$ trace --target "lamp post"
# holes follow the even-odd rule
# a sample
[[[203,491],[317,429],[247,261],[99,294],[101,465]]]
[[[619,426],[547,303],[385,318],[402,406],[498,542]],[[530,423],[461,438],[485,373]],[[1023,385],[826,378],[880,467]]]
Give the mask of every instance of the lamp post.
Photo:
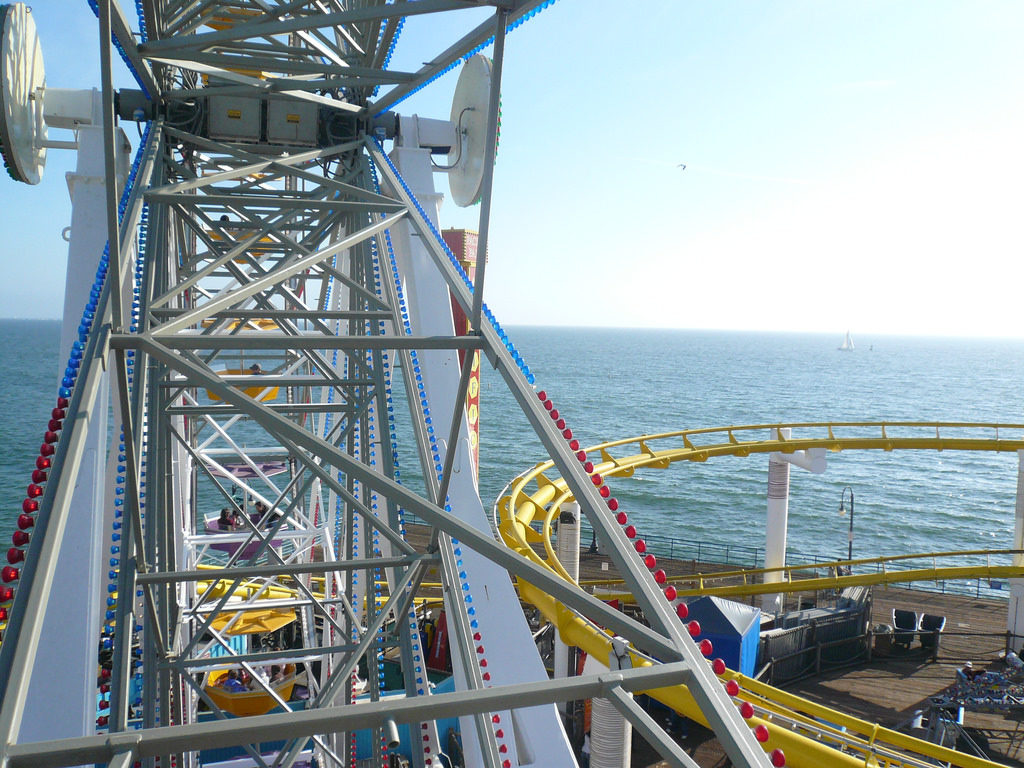
[[[848,539],[848,560],[852,561],[852,549],[854,537],[854,493],[851,487],[847,486],[842,489],[841,500],[839,507],[839,513],[841,516],[845,514],[845,507],[844,503],[847,492],[849,492],[849,498],[850,502],[849,507],[850,519]]]

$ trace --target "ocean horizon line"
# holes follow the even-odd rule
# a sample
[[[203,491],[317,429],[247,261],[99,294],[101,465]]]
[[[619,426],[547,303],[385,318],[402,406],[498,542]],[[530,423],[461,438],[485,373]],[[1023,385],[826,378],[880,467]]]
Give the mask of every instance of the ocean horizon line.
[[[790,329],[693,327],[606,325],[572,325],[529,323],[504,323],[506,329],[553,329],[571,331],[622,331],[677,332],[774,335],[813,337],[835,337],[842,340],[848,330],[798,330]],[[856,343],[859,339],[861,348],[875,338],[936,339],[992,341],[1024,341],[1024,332],[1017,335],[1005,334],[952,333],[948,332],[926,333],[900,330],[888,331],[856,331],[849,329]],[[0,316],[0,322],[39,323],[61,323],[62,317],[18,317]]]

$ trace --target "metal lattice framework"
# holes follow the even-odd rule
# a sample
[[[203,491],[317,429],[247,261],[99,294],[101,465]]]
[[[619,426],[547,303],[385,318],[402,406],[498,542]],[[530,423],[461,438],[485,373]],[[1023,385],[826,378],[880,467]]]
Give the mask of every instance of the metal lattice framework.
[[[460,715],[472,758],[486,766],[573,764],[567,743],[530,744],[544,717],[560,732],[552,702],[600,694],[610,699],[675,766],[694,764],[625,693],[685,682],[737,765],[766,765],[768,759],[619,527],[604,498],[535,393],[528,370],[483,303],[484,267],[471,285],[441,241],[434,223],[381,145],[397,122],[388,109],[493,41],[495,62],[480,220],[480,252],[486,249],[504,33],[551,3],[538,0],[378,2],[327,0],[139,0],[141,44],[117,4],[102,0],[97,7],[103,40],[112,39],[144,89],[150,122],[118,216],[112,120],[107,131],[109,271],[86,339],[64,429],[2,651],[2,753],[4,765],[151,764],[197,765],[200,750],[240,745],[256,765],[288,766],[311,755],[320,766],[354,765],[354,731],[372,728],[375,765],[383,764],[397,724],[410,724],[421,743],[412,760],[417,767],[438,764],[438,718]],[[114,460],[120,552],[105,627],[110,663],[108,733],[52,742],[18,743],[26,681],[47,639],[38,639],[82,457],[82,435],[106,409],[99,382],[111,377],[120,455]],[[482,521],[481,505],[458,490],[459,444],[472,355],[445,373],[458,350],[480,351],[509,387],[644,611],[648,626],[632,620],[498,543]],[[510,626],[521,623],[508,575],[524,579],[664,664],[567,681],[547,681],[531,643],[481,664],[481,635],[499,649],[504,628],[488,610]],[[439,574],[450,620],[457,693],[429,695],[415,606],[428,571]],[[472,19],[469,30],[415,73],[388,70],[391,52],[406,19],[420,14],[462,14]],[[316,134],[293,143],[266,130],[244,138],[215,127],[214,102],[230,119],[250,108],[316,116]],[[208,677],[229,667],[247,672],[260,695],[284,707],[281,713],[234,719]],[[305,671],[310,700],[299,711],[263,671],[274,665]],[[469,335],[433,331],[415,318],[449,313],[448,292],[470,320]],[[386,702],[376,670],[385,658],[400,661],[406,699]],[[414,513],[435,531],[426,554],[404,540],[404,514]],[[447,289],[440,306],[417,289],[425,268]],[[423,487],[400,484],[399,449],[403,460],[420,462]],[[391,415],[400,397],[413,413],[411,434],[399,434]],[[212,517],[220,507],[238,513],[242,527],[223,530]],[[106,115],[114,109],[108,51],[103,52]],[[416,265],[393,238],[419,242],[423,258]],[[252,636],[273,638],[267,646],[238,641]],[[282,740],[269,758],[259,743]]]

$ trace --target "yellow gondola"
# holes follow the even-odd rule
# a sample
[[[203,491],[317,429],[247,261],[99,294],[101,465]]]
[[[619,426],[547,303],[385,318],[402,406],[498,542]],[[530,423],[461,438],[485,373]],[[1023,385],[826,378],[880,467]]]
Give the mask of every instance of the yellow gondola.
[[[220,709],[240,717],[245,717],[265,714],[278,705],[277,700],[269,693],[262,689],[233,692],[226,689],[220,684],[229,673],[229,668],[222,668],[209,672],[204,686],[205,691]],[[284,666],[284,678],[271,684],[271,688],[283,701],[289,701],[296,681],[296,670],[294,664],[288,664]]]
[[[281,242],[265,235],[247,247],[246,253],[263,253],[277,251],[281,251],[283,247]],[[249,236],[246,232],[236,227],[224,227],[239,241],[246,240]],[[220,232],[213,230],[207,230],[206,234],[212,240],[220,242],[226,240]],[[242,257],[237,257],[233,260],[237,263],[248,263],[249,259]]]
[[[237,24],[249,22],[260,16],[262,11],[237,5],[228,4],[221,7],[206,23],[211,28],[220,31],[234,28]],[[235,68],[229,68],[230,71],[256,78],[265,79],[265,74],[259,70]],[[208,77],[205,73],[202,77],[204,85],[208,85]]]
[[[279,323],[269,318],[253,318],[255,319],[237,320],[232,321],[225,326],[225,329],[229,331],[236,331],[240,325],[242,330],[265,330],[272,331],[280,329]],[[219,321],[213,318],[207,318],[202,323],[202,327],[207,328]]]
[[[277,386],[256,386],[239,387],[247,396],[259,401],[265,401],[274,400],[278,397],[279,389]],[[216,372],[223,377],[240,376],[253,376],[253,371],[244,369],[227,369]],[[221,399],[217,394],[210,390],[207,390],[207,395],[211,401],[220,401]]]
[[[218,631],[224,631],[230,622],[230,626],[225,633],[229,635],[240,635],[273,632],[297,620],[293,609],[258,609],[242,611],[224,611],[216,615],[212,622],[212,627]],[[238,613],[242,614],[236,619]]]

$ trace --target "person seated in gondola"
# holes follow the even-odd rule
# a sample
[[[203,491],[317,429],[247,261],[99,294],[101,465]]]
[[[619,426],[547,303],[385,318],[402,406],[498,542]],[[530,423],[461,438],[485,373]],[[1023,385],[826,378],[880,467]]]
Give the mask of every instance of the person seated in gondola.
[[[281,516],[275,511],[268,517],[266,517],[268,507],[261,501],[256,501],[255,506],[254,523],[267,518],[263,527],[272,528],[276,522]]]
[[[235,527],[235,520],[234,516],[229,508],[223,508],[217,521],[219,529],[223,531],[228,530],[233,530]]]
[[[245,685],[238,679],[238,672],[234,669],[230,669],[225,677],[220,680],[218,684],[226,690],[233,693],[244,692],[246,689]]]

